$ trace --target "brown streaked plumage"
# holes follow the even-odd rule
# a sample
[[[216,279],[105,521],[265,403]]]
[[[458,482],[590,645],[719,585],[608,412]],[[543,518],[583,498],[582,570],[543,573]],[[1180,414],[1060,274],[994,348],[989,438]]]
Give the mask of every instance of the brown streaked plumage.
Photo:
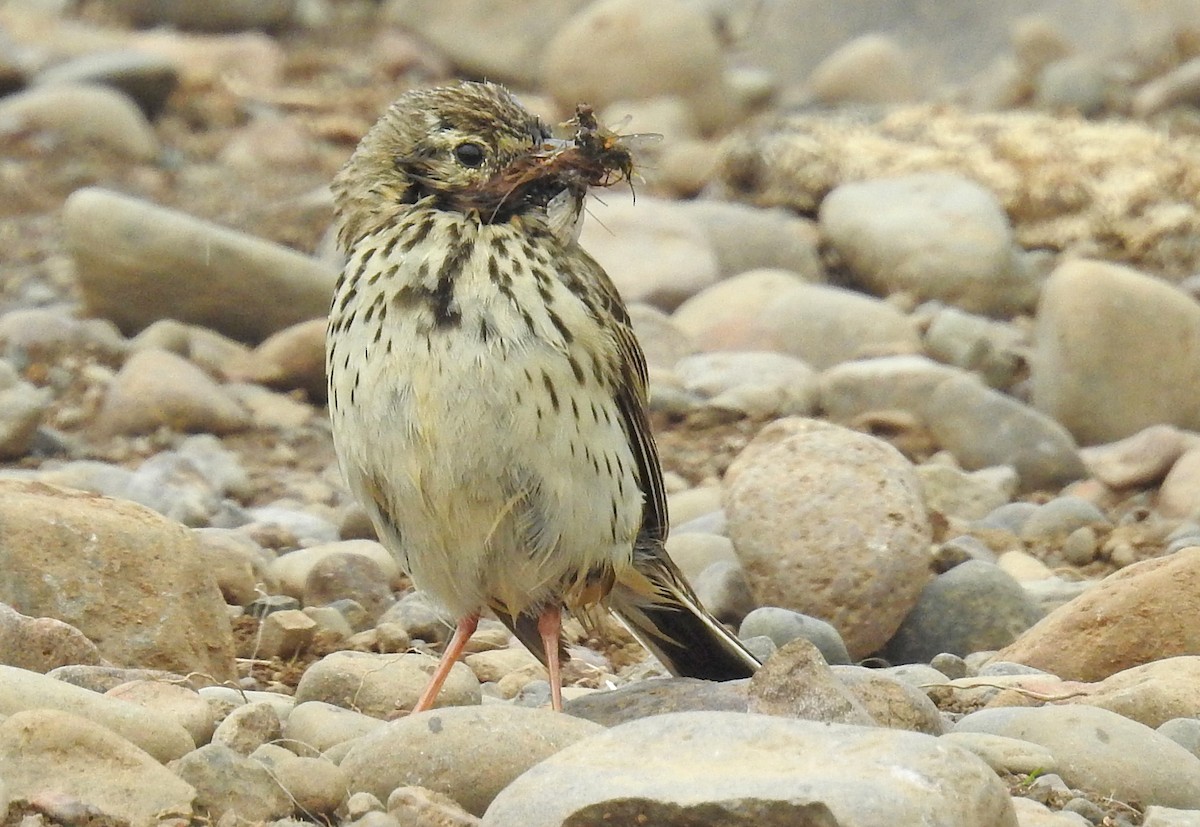
[[[348,258],[332,302],[327,339],[329,398],[335,444],[351,490],[369,511],[380,536],[418,586],[459,618],[455,633],[416,710],[428,709],[484,609],[492,609],[549,668],[554,706],[561,710],[560,613],[608,606],[673,673],[717,680],[749,676],[758,661],[702,607],[664,550],[668,517],[660,467],[646,415],[646,365],[622,301],[604,271],[575,241],[586,189],[628,176],[632,162],[616,136],[602,132],[581,108],[571,141],[553,141],[545,127],[498,85],[466,82],[403,95],[367,135],[334,183],[340,243]]]

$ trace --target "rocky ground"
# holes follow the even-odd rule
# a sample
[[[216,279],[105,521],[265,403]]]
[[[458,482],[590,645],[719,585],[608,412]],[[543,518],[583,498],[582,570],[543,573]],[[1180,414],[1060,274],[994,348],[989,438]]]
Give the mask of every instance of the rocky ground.
[[[211,2],[0,2],[0,821],[5,825],[241,824],[466,825],[959,825],[1043,827],[1200,826],[1200,83],[1200,6],[1105,3],[959,3],[943,18],[905,2],[866,24],[838,4],[528,0],[497,15],[494,4],[292,0]],[[625,133],[647,133],[636,194],[610,189],[593,201],[583,240],[625,294],[650,361],[653,416],[671,495],[671,551],[709,607],[767,661],[753,680],[725,685],[669,678],[616,623],[594,636],[571,621],[568,715],[549,712],[545,671],[496,621],[484,621],[433,712],[406,717],[449,630],[445,616],[409,584],[341,483],[323,406],[322,319],[339,262],[330,238],[330,179],[386,104],[404,89],[456,77],[500,79],[549,121],[563,121],[584,100]]]

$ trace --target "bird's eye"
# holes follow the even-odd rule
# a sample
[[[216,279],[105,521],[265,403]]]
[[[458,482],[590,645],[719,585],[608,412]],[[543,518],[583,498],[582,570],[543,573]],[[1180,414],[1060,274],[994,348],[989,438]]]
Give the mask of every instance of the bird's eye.
[[[470,142],[465,142],[455,147],[454,154],[459,163],[470,168],[477,168],[481,166],[485,159],[485,153],[483,147],[476,143]]]

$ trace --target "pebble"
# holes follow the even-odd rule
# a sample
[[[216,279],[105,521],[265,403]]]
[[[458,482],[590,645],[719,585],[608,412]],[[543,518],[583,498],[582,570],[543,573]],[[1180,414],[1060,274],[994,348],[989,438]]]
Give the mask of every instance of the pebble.
[[[861,658],[877,650],[889,639],[914,604],[929,574],[929,527],[913,466],[889,445],[875,438],[822,422],[789,418],[767,425],[734,462],[726,478],[729,533],[759,603],[808,612],[831,622],[840,632],[852,657]]]
[[[1020,827],[1093,827],[1093,823],[1080,815],[1062,810],[1055,811],[1038,801],[1020,796],[1014,796],[1013,801],[1014,810]]]
[[[1092,503],[1077,497],[1067,496],[1059,496],[1042,504],[1031,514],[1021,527],[1021,537],[1026,540],[1044,542],[1052,540],[1062,541],[1068,534],[1080,528],[1112,527],[1109,519]]]
[[[671,534],[666,541],[666,551],[691,583],[709,566],[719,562],[739,564],[738,558],[731,541],[723,535],[695,531],[683,532],[675,530]]]
[[[979,827],[1013,827],[1015,820],[1006,788],[985,764],[965,751],[923,734],[727,712],[683,712],[633,721],[585,739],[547,759],[514,781],[493,801],[482,820],[485,827],[519,824],[529,827],[557,827],[582,810],[607,813],[617,823],[679,823],[684,816],[698,823],[755,823],[769,827],[810,823],[970,824]],[[853,775],[845,772],[846,755],[858,755]],[[630,767],[655,767],[655,772],[630,772]],[[910,778],[925,778],[924,784],[912,784]]]
[[[1023,375],[1030,357],[1025,334],[1014,325],[965,312],[955,307],[941,307],[933,315],[924,333],[925,349],[931,357],[941,362],[975,372],[991,387],[1002,389],[1010,388]]]
[[[163,57],[134,50],[116,50],[105,52],[96,52],[66,61],[39,72],[33,79],[35,85],[71,83],[100,84],[119,90],[135,102],[147,118],[153,119],[162,111],[167,99],[178,85],[179,73],[174,64]]]
[[[37,431],[54,396],[48,389],[43,389],[22,380],[16,370],[6,361],[0,359],[0,460],[16,459],[29,453],[34,443]]]
[[[1099,549],[1099,539],[1095,530],[1089,526],[1083,526],[1072,531],[1063,542],[1061,550],[1064,560],[1071,565],[1082,567],[1095,560]]]
[[[872,411],[899,410],[922,416],[928,400],[938,386],[947,380],[966,375],[963,371],[919,355],[897,355],[843,362],[825,369],[820,376],[820,407],[831,420],[841,423],[849,423]]]
[[[342,804],[346,798],[350,780],[342,769],[330,760],[316,757],[298,757],[285,753],[272,760],[260,755],[253,756],[269,769],[274,779],[293,802],[294,812],[310,817],[314,815],[332,815]]]
[[[1094,687],[1080,702],[1101,707],[1153,728],[1158,728],[1171,719],[1200,718],[1200,698],[1196,698],[1195,687],[1200,677],[1200,656],[1186,655],[1165,658],[1123,670],[1106,678]]]
[[[673,321],[669,315],[651,305],[643,303],[632,303],[628,308],[631,322],[638,340],[641,344],[650,368],[670,369],[680,360],[696,352],[695,344]]]
[[[99,188],[89,187],[75,191],[64,204],[63,217],[66,245],[76,261],[78,281],[88,313],[110,319],[130,333],[166,317],[202,325],[239,340],[256,342],[293,324],[325,315],[336,274],[328,265],[294,251],[181,213]],[[171,290],[162,289],[162,273],[170,273]],[[261,302],[262,295],[271,295],[271,302]]]
[[[5,358],[14,365],[21,367],[38,360],[51,362],[73,352],[83,351],[92,353],[105,362],[118,362],[124,358],[129,345],[115,326],[105,319],[78,319],[70,306],[62,305],[51,307],[39,307],[9,310],[0,315],[0,340]]]
[[[189,679],[181,675],[160,670],[144,669],[131,669],[102,665],[91,665],[77,664],[57,668],[46,673],[47,677],[102,694],[114,688],[133,681],[155,681],[176,683],[185,686],[191,686]]]
[[[1190,441],[1183,431],[1171,425],[1150,425],[1128,437],[1106,444],[1087,447],[1081,450],[1082,459],[1091,475],[1109,487],[1117,490],[1152,486],[1161,482],[1173,465],[1189,446]]]
[[[748,690],[750,712],[818,721],[871,726],[877,723],[855,693],[836,677],[815,646],[804,638],[796,638],[779,649],[751,678]]]
[[[667,202],[647,197],[639,197],[635,206],[630,199],[605,198],[604,207],[593,207],[594,220],[584,221],[579,242],[603,267],[625,300],[647,303],[669,312],[689,298],[716,283],[719,275],[717,258],[699,222],[676,210]]]
[[[998,654],[996,658],[1048,669],[1066,680],[1097,681],[1128,668],[1154,660],[1200,652],[1200,628],[1193,621],[1200,613],[1200,548],[1182,550],[1171,556],[1138,562],[1111,575],[1050,614]]]
[[[397,788],[388,798],[388,812],[399,824],[414,827],[474,827],[479,826],[479,819],[464,810],[449,797],[423,787],[411,786]]]
[[[1195,105],[1200,99],[1200,58],[1192,58],[1142,86],[1133,97],[1132,104],[1133,112],[1139,117],[1145,117],[1179,105]]]
[[[291,815],[294,806],[291,798],[275,779],[270,770],[258,761],[239,754],[224,744],[212,743],[199,748],[171,763],[170,768],[196,791],[195,806],[198,811],[203,812],[215,823],[228,814],[250,821],[264,821]]]
[[[963,657],[973,652],[996,650],[1010,643],[1040,618],[1040,612],[1015,579],[997,566],[982,561],[970,560],[938,576],[924,588],[918,600],[884,650],[884,656],[893,663],[925,663],[943,651]]]
[[[256,643],[256,652],[259,657],[287,659],[293,658],[307,650],[313,641],[319,623],[300,610],[284,610],[269,613],[263,617]]]
[[[319,544],[290,551],[277,557],[268,567],[269,575],[277,582],[282,593],[298,598],[303,597],[308,579],[315,566],[324,558],[334,555],[357,555],[369,560],[382,572],[382,581],[386,586],[395,587],[400,585],[400,571],[397,561],[384,546],[374,540],[347,540]]]
[[[1039,108],[1059,112],[1077,113],[1086,117],[1096,117],[1102,114],[1109,103],[1111,95],[1107,61],[1098,60],[1094,55],[1076,55],[1054,61],[1045,66],[1035,79],[1033,104]]]
[[[506,14],[490,17],[493,8],[487,0],[468,0],[451,6],[416,3],[386,3],[381,8],[384,20],[414,34],[436,49],[439,61],[448,60],[467,75],[511,82],[524,89],[536,88],[542,70],[542,57],[548,41],[582,7],[582,3],[557,0],[537,0],[506,9]],[[488,19],[488,26],[478,25],[482,19]],[[433,77],[443,77],[446,73],[435,73]],[[573,107],[576,101],[572,100],[566,106]]]
[[[1200,428],[1200,399],[1197,367],[1179,344],[1200,337],[1200,307],[1188,295],[1161,280],[1124,266],[1095,260],[1073,259],[1058,265],[1045,284],[1038,308],[1031,390],[1032,405],[1064,425],[1083,444],[1107,443],[1127,437],[1154,424],[1171,424],[1186,428]]]
[[[947,728],[942,716],[924,690],[880,670],[851,665],[832,667],[833,674],[854,696],[879,726],[895,729],[901,729],[933,735],[942,735]]]
[[[97,646],[73,626],[50,617],[29,617],[0,602],[0,664],[46,674],[59,666],[78,664],[99,664],[101,659]]]
[[[302,701],[289,713],[284,724],[284,736],[289,744],[294,744],[317,753],[323,753],[334,746],[367,734],[384,725],[380,719],[338,706],[320,701]]]
[[[882,105],[909,102],[919,97],[913,58],[893,37],[880,34],[867,34],[850,39],[826,57],[813,68],[807,79],[807,90],[819,103],[833,107],[850,104]]]
[[[1021,583],[1042,581],[1054,577],[1053,572],[1046,564],[1036,557],[1020,549],[1012,549],[999,555],[996,562],[996,567],[1013,579]]]
[[[1189,519],[1200,518],[1200,448],[1194,447],[1184,452],[1175,462],[1163,480],[1159,489],[1157,503],[1157,510],[1162,516]]]
[[[339,765],[351,780],[351,792],[365,791],[385,800],[396,788],[418,785],[447,795],[475,815],[481,815],[496,795],[526,770],[567,746],[603,731],[600,725],[550,711],[497,705],[493,706],[437,709],[397,720],[357,740]]]
[[[830,664],[850,664],[851,660],[845,644],[834,626],[818,618],[775,606],[762,606],[748,613],[739,626],[738,635],[743,639],[761,636],[768,637],[779,649],[798,638],[804,638],[816,647],[825,661]]]
[[[359,603],[366,612],[369,623],[377,620],[394,602],[387,572],[374,560],[361,554],[349,553],[334,553],[323,556],[312,565],[305,580],[302,602],[305,606],[315,606],[328,605],[340,599],[352,599]],[[371,542],[367,541],[346,541],[351,542]]]
[[[1020,739],[1046,747],[1054,756],[1058,774],[1071,787],[1104,791],[1118,800],[1185,808],[1200,808],[1200,760],[1168,738],[1141,724],[1104,709],[1074,704],[1064,704],[1033,708],[1017,707],[986,709],[966,715],[954,725],[953,732],[980,732]]]
[[[1145,811],[1141,827],[1200,827],[1200,812],[1195,808],[1183,809],[1150,805]]]
[[[162,675],[132,680],[113,687],[104,692],[104,696],[134,704],[165,720],[171,720],[183,727],[196,745],[208,743],[213,736],[216,723],[212,706],[194,689],[176,682],[180,679]]]
[[[701,128],[708,133],[727,125],[733,115],[730,97],[724,84],[722,48],[713,26],[700,8],[677,0],[669,0],[649,6],[634,0],[601,0],[583,8],[546,41],[541,74],[542,85],[562,107],[569,109],[580,101],[589,101],[600,110],[621,99],[640,100],[675,94],[688,103]]]
[[[674,311],[672,319],[679,329],[692,341],[704,345],[705,349],[727,351],[776,350],[780,348],[755,346],[764,340],[752,326],[759,324],[778,294],[805,283],[803,276],[788,270],[769,268],[752,270],[724,279],[687,300]]]
[[[709,566],[692,583],[694,589],[701,602],[720,622],[736,627],[757,605],[751,589],[740,563],[727,561],[719,561]]]
[[[1032,305],[1037,293],[1015,260],[1013,235],[1006,214],[994,194],[973,181],[954,173],[930,172],[841,184],[830,193],[820,206],[820,227],[824,236],[850,268],[856,281],[880,296],[904,291],[920,300],[939,300],[971,312],[999,315],[1010,314]]]
[[[934,437],[941,446],[953,454],[962,467],[972,470],[1008,464],[1017,470],[1022,490],[1056,489],[1067,483],[1084,477],[1086,473],[1075,441],[1064,427],[1049,417],[1011,397],[989,388],[976,378],[964,375],[939,384],[925,406],[925,418]]]
[[[222,745],[243,756],[248,756],[263,744],[278,741],[282,733],[282,725],[279,717],[272,705],[262,702],[252,702],[238,707],[229,713],[216,728],[212,736],[211,743]]]
[[[160,154],[159,141],[151,125],[133,100],[120,91],[106,86],[80,83],[59,83],[36,86],[0,99],[0,133],[11,134],[27,131],[44,131],[69,144],[84,146],[95,143],[134,161],[150,162]]]
[[[154,824],[161,813],[190,814],[196,790],[158,762],[167,758],[165,753],[155,758],[88,715],[47,708],[14,712],[0,723],[0,776],[9,797],[30,801],[44,800],[45,796],[73,798],[102,816],[98,819],[88,818],[83,823],[93,823],[106,817],[111,823]]]
[[[323,317],[294,324],[271,335],[227,370],[228,377],[235,381],[250,382],[282,390],[303,389],[311,401],[323,401],[327,392],[325,369],[325,345],[326,321]]]
[[[95,419],[96,427],[105,434],[135,434],[151,432],[160,427],[167,427],[179,431],[200,431],[217,434],[226,434],[246,429],[250,423],[247,412],[201,369],[185,359],[166,351],[146,349],[137,351],[128,359],[109,386],[102,406]]]
[[[55,617],[73,626],[96,642],[102,656],[116,665],[156,668],[183,673],[199,672],[219,681],[234,678],[233,641],[224,601],[197,554],[195,541],[186,529],[139,505],[43,484],[0,481],[0,571],[0,599],[25,615]]]
[[[437,661],[428,655],[412,653],[386,655],[348,651],[339,651],[326,656],[307,668],[296,689],[296,703],[319,700],[379,718],[390,719],[401,709],[412,709],[428,681]],[[456,663],[436,701],[437,705],[443,707],[478,705],[481,701],[479,682],[466,664]]]
[[[1185,748],[1200,759],[1200,721],[1192,717],[1186,718],[1175,718],[1165,721],[1156,728],[1159,733],[1171,739]]]
[[[277,590],[274,580],[267,575],[267,561],[272,558],[261,547],[245,534],[236,530],[213,528],[203,528],[193,531],[199,553],[206,567],[211,573],[227,604],[246,607],[259,596],[259,590],[270,591]]]
[[[816,283],[826,280],[820,254],[820,237],[813,222],[784,209],[761,209],[731,202],[708,199],[696,200],[673,202],[675,208],[700,225],[717,258],[719,275],[722,279],[761,269],[779,269],[798,275],[805,282]]]
[[[937,546],[933,552],[933,563],[938,574],[946,572],[959,565],[970,560],[977,560],[988,563],[995,563],[997,559],[997,554],[981,540],[971,535],[958,535]]]
[[[433,603],[431,599],[422,592],[414,591],[401,598],[379,619],[378,623],[398,623],[408,631],[411,637],[430,643],[442,643],[449,639],[454,623],[442,608]]]
[[[609,728],[625,722],[647,717],[683,711],[728,711],[745,712],[748,706],[747,681],[717,682],[688,678],[663,678],[658,677],[629,683],[612,690],[590,693],[563,701],[566,714],[593,722]]]
[[[11,722],[19,713],[30,710],[52,711],[66,715],[69,721],[84,718],[162,762],[178,758],[193,749],[195,745],[190,735],[182,726],[167,716],[125,701],[113,698],[32,672],[7,666],[0,666],[0,715],[8,715]]]
[[[915,467],[926,505],[930,511],[967,521],[979,519],[1008,502],[1017,492],[1019,480],[1015,470],[1008,466],[986,468],[971,472],[964,471],[950,464],[938,462],[928,462]]]
[[[956,731],[942,735],[943,740],[967,750],[983,760],[998,773],[1021,775],[1056,773],[1059,769],[1054,755],[1048,748],[1024,739],[1002,736],[979,731]]]
[[[699,406],[723,414],[762,420],[788,416],[808,416],[815,412],[818,393],[816,374],[808,365],[797,359],[779,353],[759,352],[700,353],[681,359],[673,368],[686,391],[695,397]]]

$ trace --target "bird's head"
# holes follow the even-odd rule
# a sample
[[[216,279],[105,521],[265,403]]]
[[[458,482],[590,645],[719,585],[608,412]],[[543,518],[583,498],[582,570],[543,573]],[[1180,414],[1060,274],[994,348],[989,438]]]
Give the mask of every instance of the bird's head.
[[[563,142],[552,139],[550,130],[502,87],[491,83],[463,82],[452,85],[408,92],[397,100],[367,134],[332,185],[340,224],[339,242],[348,250],[358,239],[394,221],[413,205],[475,213],[486,221],[505,220],[522,211],[544,209],[573,182],[562,174],[524,175],[518,184],[512,170]],[[579,199],[587,188],[577,186]]]

